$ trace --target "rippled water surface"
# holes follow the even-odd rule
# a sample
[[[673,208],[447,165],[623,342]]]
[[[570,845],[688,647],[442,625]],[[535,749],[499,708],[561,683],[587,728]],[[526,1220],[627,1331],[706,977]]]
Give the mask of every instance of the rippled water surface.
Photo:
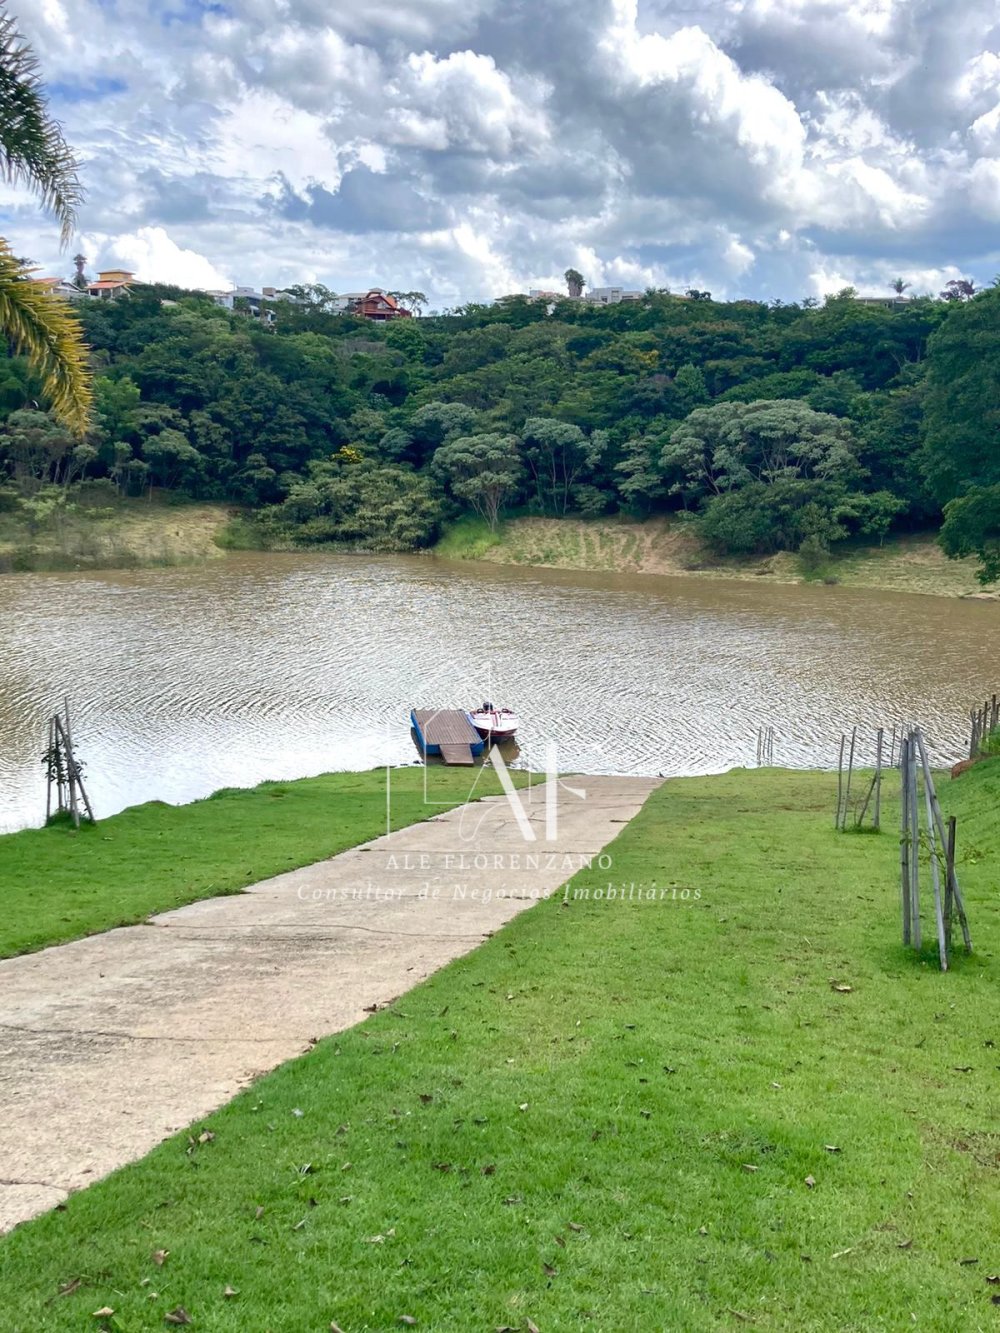
[[[152,798],[184,802],[223,786],[415,759],[407,725],[410,706],[470,705],[489,695],[522,715],[523,760],[541,765],[545,739],[555,739],[563,770],[637,774],[709,772],[754,762],[758,726],[775,727],[775,764],[831,766],[841,730],[857,723],[869,734],[904,717],[924,724],[939,760],[962,756],[968,708],[1000,685],[1000,606],[992,604],[819,587],[586,574],[445,563],[425,558],[247,554],[192,569],[0,577],[0,829],[39,823],[45,810],[41,762],[47,715],[67,692],[74,702],[77,741],[98,815]]]

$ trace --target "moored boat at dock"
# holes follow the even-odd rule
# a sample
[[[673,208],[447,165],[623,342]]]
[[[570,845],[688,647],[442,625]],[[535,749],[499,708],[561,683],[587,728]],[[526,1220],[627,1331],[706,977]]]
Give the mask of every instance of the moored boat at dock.
[[[498,707],[487,700],[478,708],[470,710],[469,716],[479,735],[485,740],[493,742],[500,742],[511,739],[515,736],[519,725],[519,720],[512,709]]]

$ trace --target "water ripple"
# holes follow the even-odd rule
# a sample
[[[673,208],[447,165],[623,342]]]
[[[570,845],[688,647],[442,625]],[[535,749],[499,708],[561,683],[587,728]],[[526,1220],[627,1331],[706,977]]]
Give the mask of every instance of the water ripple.
[[[40,755],[47,714],[67,692],[74,701],[76,729],[95,805],[102,815],[144,799],[189,800],[223,786],[415,759],[406,721],[412,704],[467,705],[489,695],[514,706],[522,716],[523,762],[543,763],[546,740],[555,740],[563,770],[617,773],[705,773],[754,762],[758,727],[775,727],[775,763],[830,767],[841,731],[859,725],[863,762],[872,759],[875,727],[916,718],[926,727],[938,759],[951,760],[963,752],[967,709],[1000,684],[1000,616],[994,605],[821,588],[595,575],[451,565],[429,559],[323,556],[237,555],[198,569],[101,574],[8,576],[0,580],[0,829],[39,823],[44,800]]]

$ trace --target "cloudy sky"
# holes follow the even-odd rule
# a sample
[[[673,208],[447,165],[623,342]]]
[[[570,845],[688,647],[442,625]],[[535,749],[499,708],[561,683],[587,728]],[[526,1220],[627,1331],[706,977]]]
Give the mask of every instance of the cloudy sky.
[[[424,290],[437,308],[555,283],[570,265],[595,285],[702,287],[719,296],[800,299],[847,285],[877,293],[896,275],[927,291],[960,274],[990,283],[1000,268],[1000,7],[989,0],[8,0],[39,56],[55,112],[80,156],[87,197],[76,242],[94,265],[125,264],[141,277],[204,286],[321,281],[339,292],[369,286]],[[55,227],[10,189],[0,194],[0,220],[16,251],[62,272]]]

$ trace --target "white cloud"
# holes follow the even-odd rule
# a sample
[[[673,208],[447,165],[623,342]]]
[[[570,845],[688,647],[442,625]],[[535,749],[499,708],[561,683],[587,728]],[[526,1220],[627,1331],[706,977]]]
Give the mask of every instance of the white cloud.
[[[89,244],[94,257],[92,268],[120,266],[133,272],[139,282],[164,282],[191,288],[224,289],[232,285],[231,280],[202,255],[193,250],[179,247],[162,227],[143,227],[134,233],[108,237],[83,237],[83,244]]]
[[[972,166],[970,195],[972,202],[981,216],[994,222],[1000,221],[1000,161],[996,158],[982,158]]]
[[[641,0],[554,0],[532,5],[501,0],[369,0],[353,7],[322,0],[243,0],[223,14],[178,3],[174,20],[143,0],[38,0],[22,17],[54,92],[54,109],[79,153],[89,198],[80,218],[87,252],[106,259],[122,244],[121,259],[155,276],[210,285],[229,273],[254,283],[319,279],[342,291],[366,284],[420,287],[434,297],[482,299],[574,264],[597,285],[696,287],[787,299],[854,280],[881,282],[882,268],[940,274],[953,264],[984,281],[999,265],[1000,78],[995,0],[969,0],[947,7],[909,0]],[[6,187],[0,196],[14,248],[59,271],[56,228]]]
[[[736,237],[730,237],[722,253],[723,262],[734,276],[739,276],[751,269],[755,261],[755,252]]]
[[[540,89],[523,87],[518,94],[509,75],[498,69],[492,58],[466,50],[439,59],[429,52],[411,53],[396,81],[385,90],[391,138],[391,126],[399,126],[403,136],[401,142],[441,151],[451,147],[486,154],[504,161],[520,146],[542,142],[547,134],[542,112],[530,104],[527,97],[540,95]]]

